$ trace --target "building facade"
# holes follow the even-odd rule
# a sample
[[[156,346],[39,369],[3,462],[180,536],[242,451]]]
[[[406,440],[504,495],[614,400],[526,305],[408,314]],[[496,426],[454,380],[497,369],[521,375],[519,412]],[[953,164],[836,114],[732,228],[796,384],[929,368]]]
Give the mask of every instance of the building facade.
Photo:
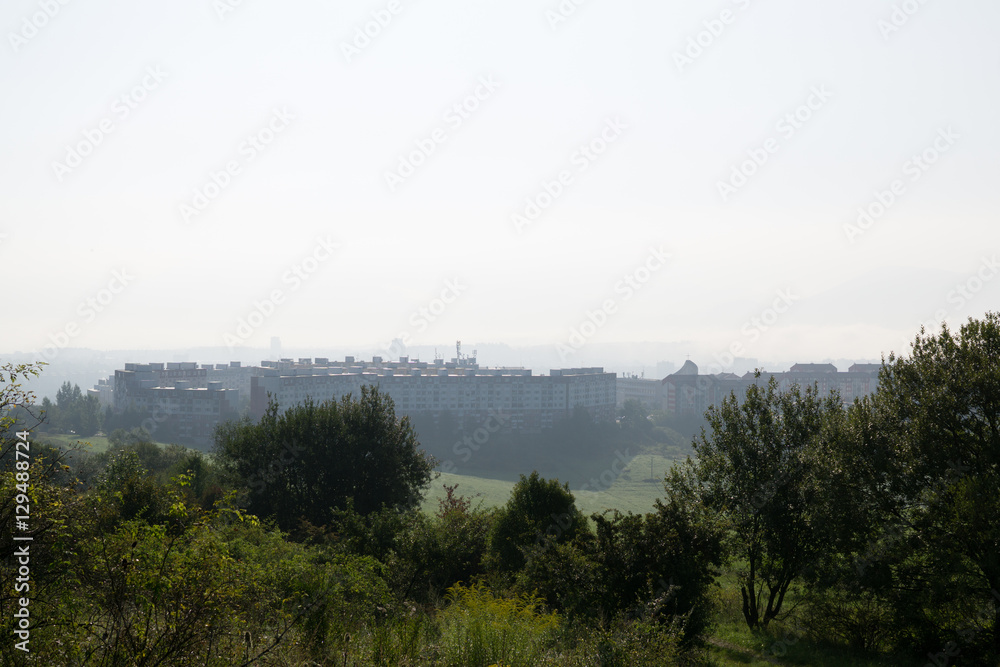
[[[215,427],[220,423],[238,417],[242,406],[249,403],[251,378],[261,370],[254,367],[242,367],[240,362],[216,365],[199,365],[193,362],[172,362],[143,364],[127,363],[124,370],[116,370],[112,383],[113,399],[111,404],[116,412],[135,410],[150,415],[144,424],[157,439],[175,439],[180,442],[201,446],[211,445]]]
[[[780,391],[786,392],[795,384],[803,389],[808,386],[816,385],[822,397],[836,390],[845,404],[853,403],[854,399],[874,393],[878,386],[878,377],[881,364],[854,364],[845,372],[839,372],[833,364],[795,364],[786,372],[762,372],[760,378],[756,379],[754,373],[746,373],[742,377],[731,373],[700,375],[697,366],[689,359],[682,368],[662,381],[664,411],[676,416],[695,416],[704,414],[709,406],[718,404],[733,392],[741,401],[748,387],[755,383],[765,385],[774,376]]]
[[[491,416],[499,416],[504,430],[539,432],[583,409],[596,422],[615,421],[616,377],[600,368],[554,369],[547,375],[535,375],[527,368],[480,368],[473,358],[419,362],[403,357],[391,363],[375,356],[370,363],[347,357],[341,362],[325,358],[267,361],[256,367],[244,367],[237,362],[215,365],[189,362],[128,364],[109,381],[110,403],[116,411],[137,410],[148,414],[159,436],[197,445],[210,445],[216,425],[239,416],[245,406],[256,419],[263,414],[272,399],[284,410],[308,399],[319,402],[351,394],[358,397],[362,386],[377,386],[392,399],[398,416],[408,415],[433,425],[446,424],[462,428],[476,428]]]
[[[348,357],[341,363],[325,359],[265,362],[262,374],[252,379],[251,414],[261,416],[272,399],[284,410],[309,398],[318,402],[349,394],[358,395],[362,386],[376,386],[393,400],[397,415],[421,416],[436,422],[446,419],[471,427],[484,422],[492,415],[502,415],[505,429],[529,432],[538,432],[573,414],[574,410],[585,410],[594,421],[609,422],[615,419],[615,375],[600,368],[587,368],[552,370],[549,375],[533,375],[530,369],[512,368],[480,368],[473,359],[427,362],[411,361],[405,357],[396,362],[386,362],[377,356],[369,363]]]
[[[616,381],[616,403],[619,408],[628,400],[638,400],[650,410],[662,410],[664,405],[663,384],[661,380],[647,379],[633,375],[618,377]]]

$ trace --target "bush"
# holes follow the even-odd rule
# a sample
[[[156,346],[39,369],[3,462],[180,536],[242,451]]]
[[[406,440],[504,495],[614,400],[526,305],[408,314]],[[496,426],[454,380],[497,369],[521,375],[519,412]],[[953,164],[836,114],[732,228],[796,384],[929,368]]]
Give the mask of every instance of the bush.
[[[440,615],[444,664],[450,667],[486,667],[499,664],[509,667],[533,667],[540,663],[559,623],[559,616],[554,613],[544,613],[541,609],[541,601],[531,596],[523,596],[510,599],[498,598],[480,586],[466,587],[459,585],[449,589],[447,597],[450,604]]]
[[[805,626],[817,640],[846,644],[856,651],[874,653],[885,648],[885,643],[892,628],[892,609],[874,593],[860,592],[853,595],[843,590],[831,588],[810,593],[805,614]]]
[[[543,547],[553,544],[571,541],[575,536],[586,530],[586,519],[576,507],[574,497],[567,484],[560,485],[558,481],[541,479],[536,471],[529,477],[521,476],[505,506],[499,510],[490,535],[488,564],[490,569],[501,576],[512,575],[526,565],[524,550],[532,546]]]

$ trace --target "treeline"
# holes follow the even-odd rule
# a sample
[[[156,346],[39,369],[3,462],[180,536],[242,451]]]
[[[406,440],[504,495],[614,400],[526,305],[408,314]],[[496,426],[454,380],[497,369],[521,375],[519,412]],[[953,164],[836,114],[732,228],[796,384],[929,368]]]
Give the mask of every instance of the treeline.
[[[668,493],[687,494],[689,505],[700,506],[724,534],[726,555],[734,565],[743,618],[751,629],[761,629],[794,613],[803,635],[851,647],[861,654],[906,656],[932,664],[996,665],[1000,652],[1000,345],[1000,316],[990,313],[983,321],[970,320],[960,331],[918,336],[908,358],[889,357],[883,366],[878,392],[844,407],[836,395],[819,396],[814,386],[779,394],[774,380],[750,387],[742,404],[733,396],[706,414],[710,428],[695,444],[696,456],[673,470],[666,482]]]
[[[5,424],[0,543],[0,633],[11,638],[18,625],[14,584],[19,572],[14,535],[32,538],[30,587],[17,595],[30,596],[30,655],[4,647],[4,664],[121,665],[343,664],[348,665],[639,665],[668,664],[694,644],[706,619],[691,611],[707,609],[706,596],[718,545],[710,540],[692,551],[693,518],[682,508],[665,504],[648,528],[620,516],[601,517],[596,535],[576,508],[569,488],[535,474],[521,479],[505,508],[483,510],[451,488],[435,513],[423,513],[418,506],[432,478],[434,461],[421,452],[408,419],[397,420],[389,398],[365,387],[359,397],[297,407],[280,415],[274,405],[260,421],[243,420],[219,428],[213,464],[200,454],[155,447],[141,430],[114,433],[108,454],[73,459],[65,452],[36,449],[27,471],[32,485],[30,530],[16,532],[14,518],[19,479],[13,424]],[[631,538],[671,547],[629,555]],[[675,586],[672,578],[646,578],[667,570],[702,584]]]
[[[411,419],[422,448],[438,460],[439,471],[487,477],[514,478],[525,471],[534,470],[545,476],[557,477],[575,486],[601,473],[622,452],[629,451],[631,456],[644,452],[655,452],[669,458],[680,459],[691,453],[691,440],[672,427],[682,426],[663,413],[653,413],[638,401],[630,400],[618,409],[617,422],[595,422],[585,409],[579,408],[569,417],[538,433],[511,432],[503,429],[503,420],[491,417],[482,424],[466,424],[461,429],[447,418],[436,424],[427,416],[418,414]]]
[[[59,433],[74,433],[82,437],[91,437],[101,430],[102,413],[98,397],[82,393],[79,386],[64,382],[57,392],[55,404],[46,396],[41,403],[42,416],[45,420],[43,428]]]
[[[41,420],[36,429],[39,433],[75,435],[80,438],[88,438],[102,433],[109,434],[117,430],[130,431],[145,429],[148,435],[162,442],[173,442],[189,445],[194,444],[182,435],[180,422],[160,411],[145,409],[133,406],[117,410],[110,406],[102,410],[99,399],[94,395],[83,393],[78,385],[64,382],[57,393],[55,403],[45,396],[37,407],[32,405]],[[248,412],[248,405],[243,405],[244,412]]]
[[[275,405],[259,420],[245,419],[219,427],[212,457],[156,448],[138,431],[117,432],[112,450],[88,472],[64,467],[66,452],[37,452],[24,472],[13,454],[13,417],[4,411],[0,516],[0,635],[14,636],[15,534],[31,537],[31,659],[42,664],[77,665],[642,665],[705,664],[705,643],[721,616],[734,610],[772,661],[798,641],[851,652],[855,660],[883,664],[994,665],[1000,657],[1000,316],[991,314],[954,332],[918,336],[909,357],[886,359],[876,394],[847,405],[808,386],[781,393],[773,381],[752,386],[741,402],[732,397],[706,413],[707,429],[693,444],[694,455],[667,474],[662,498],[648,514],[581,514],[567,485],[535,473],[521,476],[505,506],[486,510],[452,486],[433,513],[419,509],[438,462],[424,452],[408,419],[397,419],[390,399],[374,389],[320,404],[309,402],[280,414]],[[31,473],[31,530],[18,533],[14,517],[20,472]],[[10,380],[38,369],[6,366],[0,376],[4,407],[32,403]],[[658,426],[632,405],[615,427],[646,436]],[[34,664],[4,645],[4,665]],[[788,629],[779,642],[769,632],[775,625]]]

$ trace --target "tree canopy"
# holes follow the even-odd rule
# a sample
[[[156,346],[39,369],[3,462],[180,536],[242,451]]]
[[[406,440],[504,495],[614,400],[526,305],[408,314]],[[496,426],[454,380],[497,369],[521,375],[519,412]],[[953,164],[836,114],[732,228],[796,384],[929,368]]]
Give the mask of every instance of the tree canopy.
[[[751,385],[742,404],[734,394],[705,413],[711,430],[694,443],[697,459],[690,476],[673,475],[673,484],[692,484],[697,493],[685,493],[719,516],[733,537],[733,552],[745,565],[738,575],[744,616],[749,627],[765,626],[780,614],[789,587],[817,557],[829,537],[834,518],[825,494],[816,486],[816,476],[823,463],[818,455],[824,442],[837,438],[842,423],[843,413],[838,396],[820,397],[816,388],[795,386],[782,394],[773,376],[765,386]]]
[[[353,506],[354,511],[366,515],[385,506],[401,510],[416,507],[432,478],[435,462],[421,450],[408,418],[397,419],[392,399],[375,388],[364,386],[357,400],[349,395],[317,404],[310,400],[281,412],[273,401],[258,423],[247,419],[222,425],[216,433],[215,452],[220,465],[248,494],[248,511],[262,517],[273,517],[283,530],[292,530],[303,519],[316,526],[325,525],[330,519],[330,510]]]

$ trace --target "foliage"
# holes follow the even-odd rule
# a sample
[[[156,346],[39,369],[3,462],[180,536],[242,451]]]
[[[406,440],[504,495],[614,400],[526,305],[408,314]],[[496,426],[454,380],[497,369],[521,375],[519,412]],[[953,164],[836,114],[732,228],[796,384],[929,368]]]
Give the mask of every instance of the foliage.
[[[488,565],[491,570],[501,575],[510,575],[523,568],[526,562],[524,550],[534,546],[544,549],[554,544],[569,541],[586,529],[586,519],[575,505],[574,498],[567,484],[560,485],[558,480],[545,480],[534,471],[528,478],[523,475],[513,489],[506,505],[498,511],[490,536],[488,550]]]
[[[680,630],[675,626],[644,620],[618,620],[608,628],[589,633],[570,655],[566,664],[606,667],[662,667],[668,665],[681,664]]]
[[[648,419],[649,412],[642,402],[636,399],[627,399],[619,410],[619,426],[622,430],[637,434],[648,434],[652,432],[654,428],[653,422]]]
[[[706,413],[712,432],[694,443],[697,456],[692,478],[705,507],[717,513],[732,534],[732,552],[747,565],[740,578],[744,617],[749,627],[764,627],[780,614],[789,587],[818,559],[836,522],[827,500],[831,494],[817,489],[816,476],[824,462],[815,455],[826,443],[840,439],[844,414],[836,395],[820,398],[814,386],[802,391],[796,386],[780,394],[773,376],[765,387],[750,385],[742,405],[734,394]]]
[[[49,429],[57,432],[74,433],[81,437],[88,437],[97,433],[101,426],[101,413],[99,401],[96,396],[83,393],[78,385],[74,385],[67,381],[61,385],[56,396],[56,402],[52,403],[48,398],[43,399],[42,406],[42,411]]]
[[[539,663],[559,623],[559,617],[554,613],[544,613],[539,600],[529,596],[513,598],[499,598],[483,587],[457,585],[448,591],[449,606],[441,613],[442,641],[444,657],[443,664],[449,667],[487,667],[500,664],[511,667],[533,667]]]
[[[472,501],[455,493],[456,486],[446,487],[446,497],[440,501],[438,512],[432,517],[421,516],[423,520],[413,523],[414,529],[401,545],[398,560],[401,566],[405,562],[409,567],[399,567],[401,571],[409,570],[404,590],[404,595],[421,602],[431,601],[444,594],[446,590],[459,583],[469,584],[485,574],[484,560],[493,519],[493,512],[472,507]]]
[[[46,364],[42,362],[38,363],[16,364],[8,362],[0,366],[0,434],[4,439],[5,448],[11,441],[10,436],[11,432],[18,429],[29,430],[35,428],[40,421],[39,417],[30,412],[24,412],[34,404],[34,393],[23,388],[23,382],[38,376]],[[25,417],[32,419],[30,423]]]
[[[909,358],[891,355],[881,371],[879,389],[874,397],[857,403],[852,410],[852,440],[863,455],[857,455],[857,503],[863,512],[876,519],[864,533],[866,541],[853,550],[843,549],[845,561],[836,583],[855,604],[876,596],[891,607],[890,627],[896,644],[934,653],[951,641],[961,650],[956,661],[973,663],[988,654],[1000,655],[1000,527],[996,520],[1000,513],[1000,426],[1000,315],[989,312],[983,320],[971,320],[954,333],[945,325],[936,336],[922,332],[915,338]]]
[[[309,400],[280,414],[277,404],[272,403],[259,422],[230,422],[219,427],[216,436],[216,455],[220,466],[236,483],[247,491],[248,511],[259,516],[273,518],[283,530],[293,530],[302,518],[317,527],[329,522],[331,508],[344,508],[351,502],[354,510],[363,515],[376,511],[384,505],[396,509],[409,509],[417,506],[432,477],[433,462],[419,449],[414,432],[407,418],[396,420],[392,400],[377,389],[364,386],[357,401],[346,395],[339,402],[329,401],[318,405]]]

